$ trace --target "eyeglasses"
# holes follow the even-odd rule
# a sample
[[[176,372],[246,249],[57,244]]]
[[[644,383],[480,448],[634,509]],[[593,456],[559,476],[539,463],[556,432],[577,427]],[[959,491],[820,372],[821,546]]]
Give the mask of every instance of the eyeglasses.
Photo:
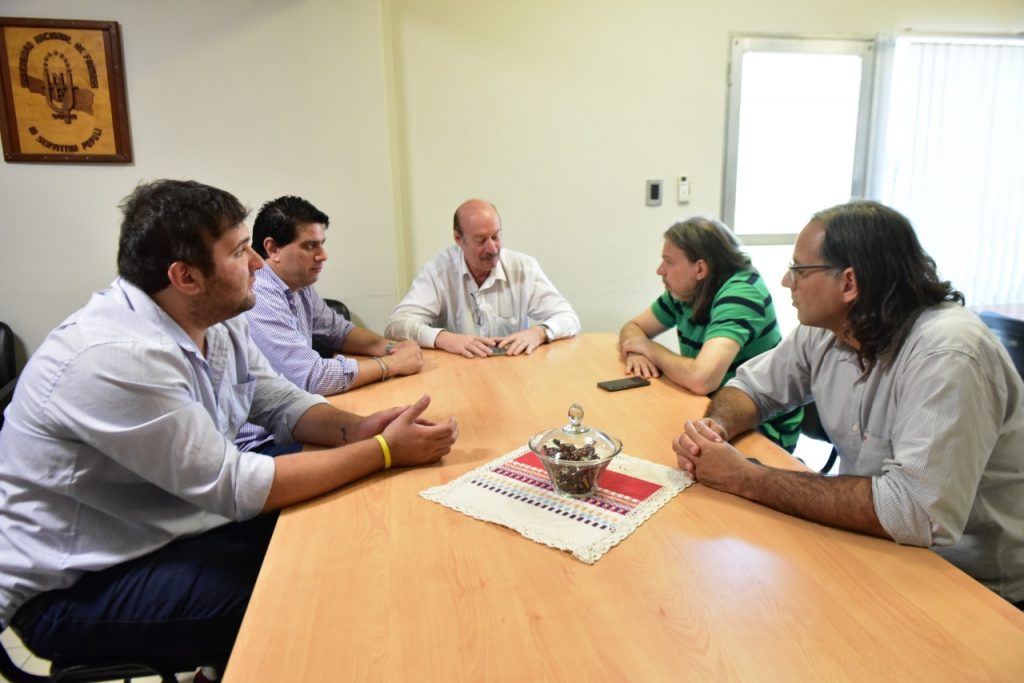
[[[478,329],[482,326],[483,320],[483,314],[481,310],[481,304],[479,300],[479,292],[470,292],[470,297],[472,298],[473,306],[472,314],[473,320]]]
[[[825,264],[801,265],[790,263],[787,268],[787,274],[791,277],[796,278],[801,273],[807,271],[823,269],[832,270],[837,270],[836,266]]]

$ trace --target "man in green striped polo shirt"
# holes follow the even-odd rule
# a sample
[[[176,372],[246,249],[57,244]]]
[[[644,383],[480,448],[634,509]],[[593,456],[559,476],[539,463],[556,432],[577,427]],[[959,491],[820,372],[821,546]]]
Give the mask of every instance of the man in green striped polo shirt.
[[[665,233],[661,264],[657,271],[667,289],[652,305],[624,325],[620,332],[620,349],[627,374],[648,378],[664,375],[687,390],[703,395],[712,393],[733,377],[738,366],[747,360],[776,346],[781,338],[773,304],[767,287],[732,233],[724,224],[711,219],[695,217],[671,226]],[[773,417],[758,427],[761,432],[791,452],[797,444],[803,412],[799,409]],[[681,354],[674,353],[653,340],[657,335],[675,327]]]

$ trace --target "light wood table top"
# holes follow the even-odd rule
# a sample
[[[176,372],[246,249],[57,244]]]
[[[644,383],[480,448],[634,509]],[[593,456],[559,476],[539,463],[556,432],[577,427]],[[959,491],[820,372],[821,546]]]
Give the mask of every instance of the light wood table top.
[[[614,334],[595,334],[543,346],[530,357],[469,360],[426,350],[424,372],[332,398],[333,404],[362,413],[413,401],[423,392],[433,395],[428,418],[458,417],[462,434],[452,453],[436,466],[381,473],[282,513],[226,673],[228,683],[260,681],[442,680],[446,681],[559,680],[857,681],[1024,680],[1024,615],[929,550],[908,547],[799,520],[697,484],[682,492],[594,565],[419,497],[420,490],[447,482],[522,445],[534,433],[565,422],[570,403],[583,403],[586,422],[622,438],[625,453],[674,466],[670,443],[686,418],[700,417],[707,402],[659,379],[647,387],[612,393],[595,388],[596,381],[623,377]],[[758,434],[740,440],[740,449],[770,464],[797,468],[800,464]]]

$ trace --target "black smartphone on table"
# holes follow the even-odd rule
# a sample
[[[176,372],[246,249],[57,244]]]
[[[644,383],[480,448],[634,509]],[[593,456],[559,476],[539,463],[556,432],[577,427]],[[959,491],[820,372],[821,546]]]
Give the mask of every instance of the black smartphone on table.
[[[507,355],[507,348],[498,346],[492,346],[491,349],[491,356],[503,356]]]
[[[645,386],[647,386],[651,383],[645,379],[637,377],[629,377],[627,378],[598,382],[597,386],[607,391],[616,391]]]

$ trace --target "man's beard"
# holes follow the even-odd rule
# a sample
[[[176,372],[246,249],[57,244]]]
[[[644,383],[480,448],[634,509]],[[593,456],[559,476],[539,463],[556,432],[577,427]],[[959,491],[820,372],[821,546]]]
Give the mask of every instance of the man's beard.
[[[194,320],[198,323],[208,327],[227,320],[253,308],[256,301],[254,293],[247,289],[243,298],[238,298],[236,290],[228,285],[220,278],[210,280],[211,287],[204,295],[193,301],[190,307],[190,312]]]

